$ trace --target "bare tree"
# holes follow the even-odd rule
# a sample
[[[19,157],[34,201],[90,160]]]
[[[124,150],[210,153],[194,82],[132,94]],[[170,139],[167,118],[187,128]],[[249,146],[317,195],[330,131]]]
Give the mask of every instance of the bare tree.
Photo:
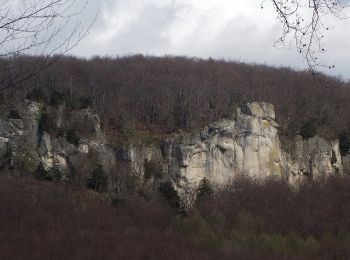
[[[34,76],[52,64],[78,44],[87,34],[95,19],[93,16],[89,26],[84,26],[81,20],[77,19],[78,15],[84,10],[87,4],[87,0],[82,0],[83,2],[72,0],[0,0],[0,92],[16,86]],[[36,57],[34,62],[30,67],[19,71],[21,57],[25,59],[26,53]]]
[[[345,19],[347,18],[344,11],[349,7],[349,0],[271,0],[278,18],[282,25],[282,35],[275,40],[275,46],[279,47],[296,48],[299,53],[303,56],[312,72],[317,68],[323,67],[334,68],[334,65],[328,65],[319,57],[327,51],[324,45],[325,33],[331,29],[330,25],[325,21],[330,17],[334,17],[340,19]],[[267,1],[264,0],[261,7],[263,8],[263,4]]]

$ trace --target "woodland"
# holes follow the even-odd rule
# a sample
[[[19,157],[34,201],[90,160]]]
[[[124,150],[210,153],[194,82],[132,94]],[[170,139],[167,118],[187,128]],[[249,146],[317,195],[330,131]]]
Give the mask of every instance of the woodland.
[[[3,259],[94,259],[98,258],[131,259],[348,259],[350,255],[349,189],[350,181],[348,174],[303,183],[297,190],[284,181],[269,178],[262,182],[243,177],[234,180],[215,192],[209,182],[204,179],[197,191],[197,200],[193,208],[186,212],[179,210],[179,197],[169,182],[154,182],[151,193],[130,189],[116,195],[97,188],[105,182],[98,170],[93,182],[78,186],[74,179],[70,183],[46,178],[44,170],[37,170],[34,175],[22,170],[3,170],[1,171],[0,194],[0,252]],[[62,104],[71,109],[90,108],[100,116],[102,129],[113,146],[131,143],[150,143],[155,142],[175,132],[184,131],[190,132],[221,118],[234,119],[237,107],[245,102],[256,101],[270,102],[275,106],[282,142],[300,133],[305,139],[317,135],[330,139],[339,138],[342,153],[348,153],[350,148],[350,83],[338,78],[282,67],[278,68],[257,64],[247,64],[225,60],[201,59],[185,57],[157,57],[136,55],[124,57],[95,57],[88,59],[64,56],[41,73],[3,92],[0,98],[1,103],[18,103],[25,98],[50,104]],[[13,81],[15,76],[30,68],[37,58],[33,56],[21,56],[16,58],[0,60],[10,69],[0,80],[9,83]],[[150,162],[146,168],[145,176],[162,176],[162,171]]]

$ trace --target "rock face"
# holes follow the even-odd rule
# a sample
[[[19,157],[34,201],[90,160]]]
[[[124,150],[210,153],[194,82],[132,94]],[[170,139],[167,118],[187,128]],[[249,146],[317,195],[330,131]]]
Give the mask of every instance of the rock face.
[[[249,103],[237,109],[235,120],[224,119],[211,124],[201,130],[190,133],[176,133],[159,143],[148,146],[144,145],[129,145],[122,147],[110,147],[100,127],[99,117],[87,109],[67,110],[64,105],[48,105],[27,100],[22,104],[8,107],[0,114],[0,167],[22,167],[32,172],[36,171],[40,165],[48,172],[53,171],[60,173],[60,178],[68,180],[75,174],[83,172],[85,177],[89,178],[98,163],[109,178],[108,189],[113,190],[116,184],[114,182],[116,176],[110,175],[118,160],[127,163],[132,175],[142,182],[145,171],[145,163],[152,161],[160,165],[163,170],[166,179],[171,181],[184,203],[191,204],[195,198],[196,189],[205,177],[214,187],[224,185],[238,175],[243,174],[259,179],[275,176],[286,179],[293,185],[304,179],[343,173],[343,160],[347,169],[350,168],[350,155],[341,157],[338,140],[328,141],[318,136],[307,139],[297,136],[290,140],[291,149],[284,151],[281,147],[273,105],[262,102]]]
[[[113,150],[108,146],[105,138],[100,128],[99,117],[91,112],[89,109],[81,109],[73,111],[67,110],[64,105],[49,105],[32,101],[26,100],[21,104],[13,105],[5,108],[0,117],[0,167],[19,168],[23,168],[30,172],[34,172],[41,166],[47,173],[49,178],[51,173],[55,172],[60,174],[59,179],[68,180],[72,178],[74,173],[81,172],[84,163],[86,169],[85,173],[87,178],[96,164],[100,164],[107,174],[115,163],[115,158]]]
[[[285,156],[290,160],[286,160],[289,165],[291,173],[296,177],[306,175],[306,176],[319,177],[326,175],[335,174],[342,174],[343,172],[342,160],[339,148],[339,141],[335,140],[328,142],[323,138],[316,136],[305,140],[300,136],[296,136],[293,143],[293,148],[290,154],[292,156]]]
[[[201,181],[205,178],[214,184],[223,185],[238,174],[246,174],[252,177],[260,178],[264,178],[271,175],[282,176],[284,170],[283,165],[283,158],[277,133],[277,129],[278,125],[275,121],[275,115],[273,106],[265,103],[252,103],[238,109],[237,113],[236,120],[222,120],[212,124],[200,131],[192,134],[186,134],[177,136],[173,139],[168,140],[166,146],[168,148],[166,153],[169,159],[169,172],[180,194],[187,194],[196,189]]]
[[[184,203],[191,204],[195,198],[195,192],[201,181],[205,178],[216,187],[227,183],[238,175],[243,174],[259,179],[263,179],[270,176],[275,176],[286,179],[292,184],[296,184],[306,178],[313,178],[343,173],[342,160],[339,149],[339,144],[337,140],[328,142],[323,138],[316,136],[305,140],[300,136],[296,136],[292,142],[293,149],[289,151],[282,151],[278,133],[278,125],[275,119],[275,114],[273,105],[261,102],[254,102],[237,109],[236,120],[221,120],[210,125],[201,130],[190,133],[178,133],[164,141],[158,148],[153,146],[152,149],[143,146],[135,147],[130,147],[124,151],[126,155],[129,151],[128,159],[132,165],[142,165],[136,169],[141,173],[144,160],[156,160],[163,165],[163,169],[167,172]]]

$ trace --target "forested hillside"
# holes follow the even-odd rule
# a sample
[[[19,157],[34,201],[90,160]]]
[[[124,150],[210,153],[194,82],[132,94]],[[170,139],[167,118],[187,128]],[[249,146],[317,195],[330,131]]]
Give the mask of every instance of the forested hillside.
[[[51,99],[55,91],[67,94],[64,98],[74,106],[91,105],[102,118],[103,127],[110,136],[136,136],[140,132],[155,134],[166,134],[179,129],[186,130],[200,127],[220,118],[233,117],[237,106],[245,101],[265,101],[276,105],[277,119],[281,126],[280,131],[285,135],[300,133],[304,129],[312,128],[311,132],[330,137],[338,136],[350,128],[350,84],[336,78],[330,78],[320,74],[315,77],[306,71],[295,71],[289,68],[279,68],[221,60],[206,60],[182,57],[152,57],[139,55],[118,58],[96,57],[89,59],[82,59],[66,56],[37,76],[3,93],[11,99],[19,99],[31,92],[31,97]],[[12,70],[2,74],[3,84],[11,82],[17,75],[37,62],[37,57],[20,57],[13,60],[2,60],[12,64]],[[80,97],[80,102],[73,101],[74,97]]]
[[[229,259],[349,259],[350,230],[349,178],[345,159],[349,163],[350,137],[350,84],[338,79],[285,68],[279,68],[225,61],[205,60],[181,57],[132,57],[80,59],[73,57],[64,57],[36,76],[0,94],[0,156],[0,255],[7,259],[22,258],[33,259]],[[240,138],[243,145],[233,147],[239,151],[255,151],[252,146],[263,147],[260,154],[245,157],[241,164],[251,165],[256,157],[257,175],[262,173],[261,161],[267,162],[266,169],[272,169],[287,157],[285,165],[294,167],[289,174],[300,177],[297,188],[290,183],[284,167],[282,179],[270,174],[263,179],[248,177],[247,172],[234,172],[239,161],[226,144],[227,138],[233,141]],[[194,195],[190,207],[185,208],[178,184],[192,184],[191,174],[197,178],[202,172],[207,173],[206,165],[225,165],[229,167],[215,167],[212,176],[221,177],[228,168],[234,177],[219,185],[205,176],[192,191]],[[0,60],[11,65],[11,70],[1,72],[0,82],[5,87],[36,65],[41,57],[20,57],[10,60]],[[295,134],[302,134],[296,141],[303,148],[293,153],[299,160],[287,161],[289,154],[282,157],[279,140],[292,140]],[[277,114],[276,122],[273,106],[263,102],[242,106],[236,116],[236,108],[247,101],[264,101],[274,104]],[[221,118],[233,118],[213,124],[204,132],[197,129]],[[174,147],[165,158],[161,146]],[[192,163],[183,164],[188,158],[188,151],[193,152]],[[113,145],[121,143],[142,142],[142,145]],[[180,169],[191,169],[195,171],[180,175]],[[152,142],[165,136],[170,142]],[[215,156],[205,158],[207,150]],[[334,143],[326,138],[340,138]],[[311,137],[316,134],[326,137]]]
[[[294,191],[284,182],[273,180],[260,183],[247,179],[237,180],[215,196],[211,196],[207,188],[202,187],[200,200],[197,207],[186,215],[180,214],[165,203],[164,198],[160,197],[151,200],[140,196],[129,196],[122,199],[105,200],[108,195],[101,195],[62,184],[42,182],[25,177],[29,173],[21,172],[23,176],[18,179],[2,176],[0,184],[0,252],[3,259],[156,259],[350,259],[350,225],[349,218],[350,208],[348,203],[350,178],[346,177],[340,178],[333,177],[326,181],[319,181],[311,185],[305,184],[298,191]]]

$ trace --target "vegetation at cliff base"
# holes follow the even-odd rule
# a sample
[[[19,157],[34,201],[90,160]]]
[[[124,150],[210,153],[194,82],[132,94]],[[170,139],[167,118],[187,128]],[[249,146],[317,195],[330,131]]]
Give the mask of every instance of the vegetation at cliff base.
[[[238,179],[214,195],[206,188],[209,184],[201,184],[206,196],[195,208],[185,214],[178,212],[174,192],[166,182],[160,187],[161,197],[150,199],[131,194],[121,199],[112,198],[105,194],[82,188],[77,189],[70,185],[45,182],[26,177],[28,173],[16,173],[17,178],[2,173],[0,185],[0,252],[3,259],[94,259],[98,258],[113,259],[284,259],[348,259],[350,255],[350,205],[348,201],[350,194],[350,177],[334,177],[312,183],[306,183],[296,190],[279,180],[269,179],[262,183],[245,178]]]

